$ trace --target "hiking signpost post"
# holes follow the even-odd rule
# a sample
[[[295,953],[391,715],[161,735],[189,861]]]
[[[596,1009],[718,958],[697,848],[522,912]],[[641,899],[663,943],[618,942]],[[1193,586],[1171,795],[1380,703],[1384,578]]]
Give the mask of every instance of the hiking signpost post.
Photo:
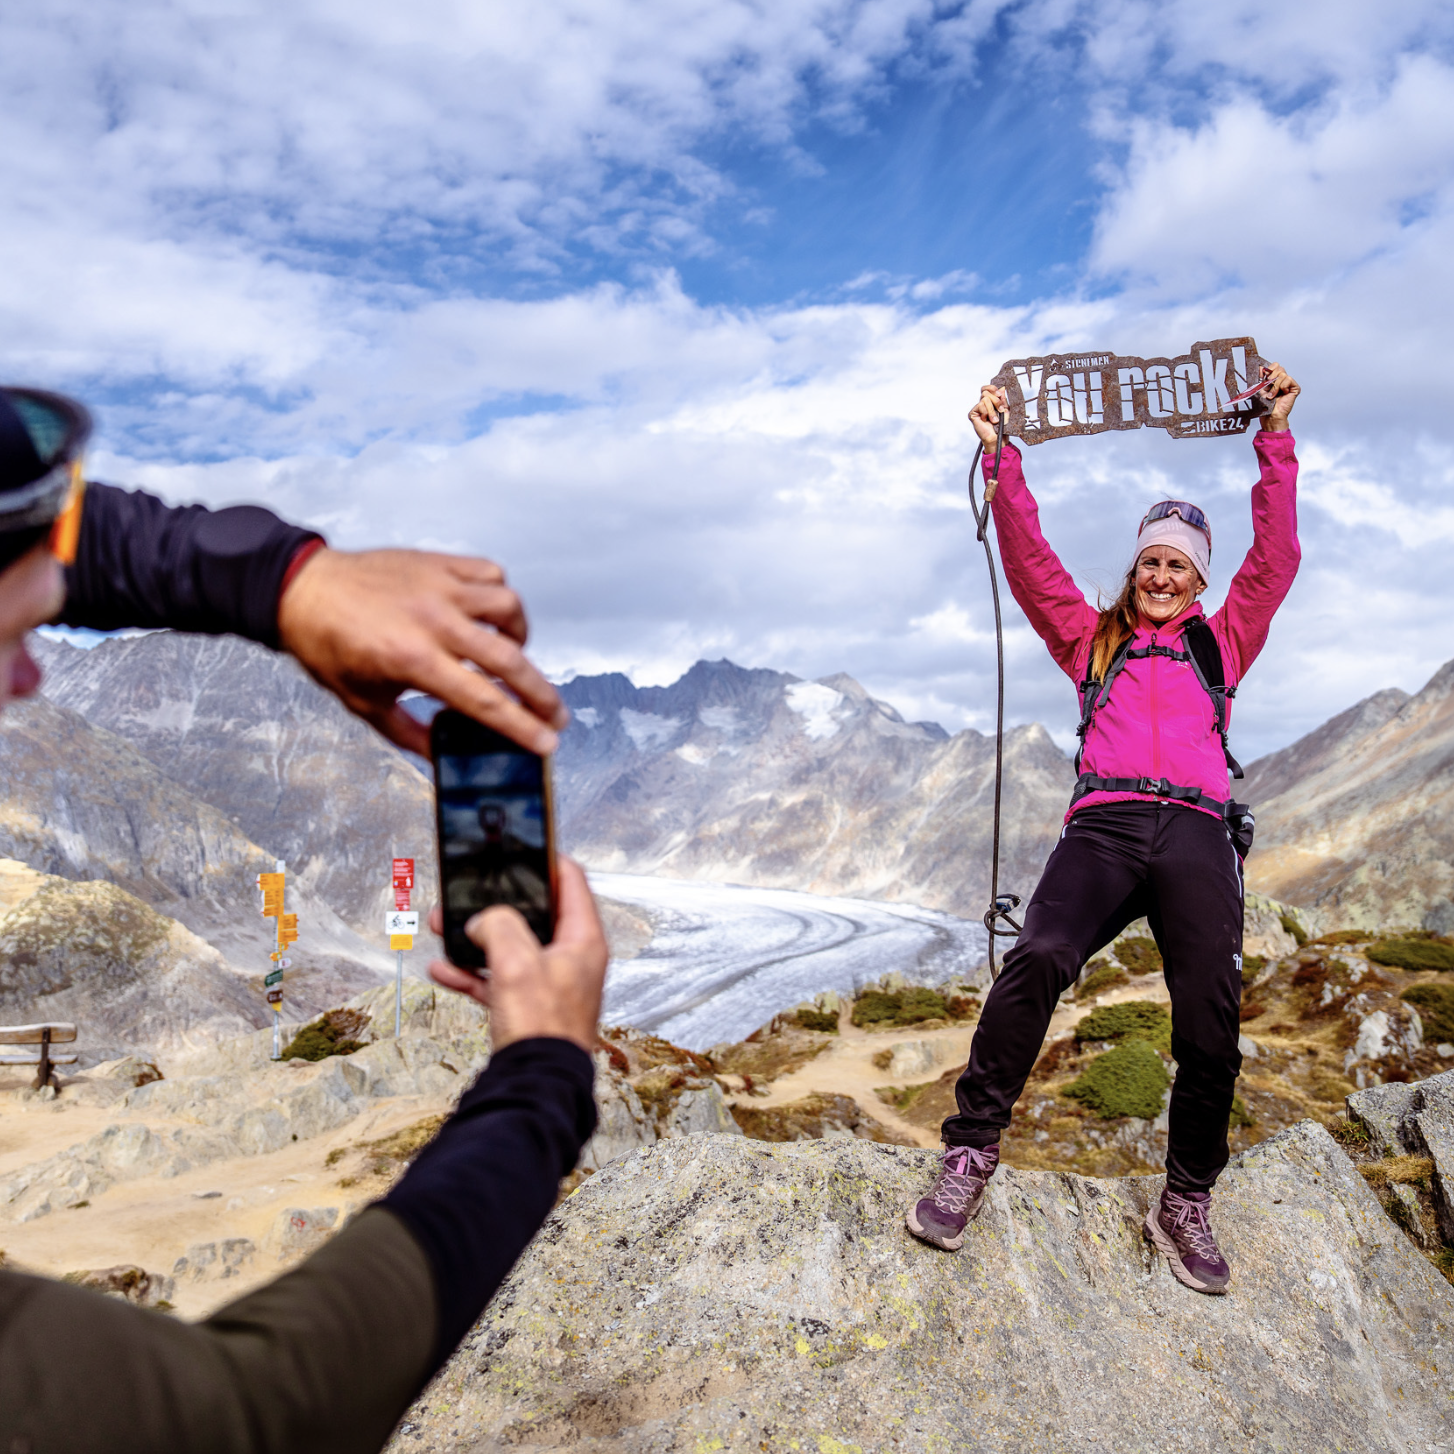
[[[414,878],[414,860],[410,858],[393,858],[392,863],[392,874],[394,909],[385,915],[385,932],[389,935],[390,948],[396,952],[396,1040],[401,1032],[402,1004],[403,953],[413,947],[413,937],[418,929],[418,913],[409,911]]]
[[[280,1032],[281,1005],[283,997],[282,983],[284,971],[291,966],[291,961],[285,957],[285,950],[298,939],[297,915],[284,913],[286,861],[278,859],[273,873],[260,874],[256,882],[262,896],[262,915],[276,920],[275,946],[270,955],[273,967],[265,977],[265,997],[274,1014],[272,1060],[281,1059]]]

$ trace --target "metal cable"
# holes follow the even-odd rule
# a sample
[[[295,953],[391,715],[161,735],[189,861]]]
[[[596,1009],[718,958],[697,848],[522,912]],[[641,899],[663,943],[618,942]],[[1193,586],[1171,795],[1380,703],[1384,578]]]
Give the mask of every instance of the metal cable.
[[[969,498],[977,529],[977,540],[984,546],[991,584],[996,633],[997,659],[997,713],[992,855],[991,904],[982,919],[988,932],[988,956],[992,981],[998,978],[995,951],[996,937],[1016,937],[1023,927],[1011,917],[1011,911],[1019,906],[1022,898],[1014,894],[999,895],[998,884],[1001,827],[1005,680],[1002,619],[997,577],[992,547],[987,532],[990,519],[990,505],[998,486],[1005,434],[1005,415],[1002,410],[998,416],[994,470],[986,487],[983,508],[978,504],[975,492],[975,480],[985,446],[981,439],[972,463],[968,483]],[[1000,919],[1012,927],[999,928]]]

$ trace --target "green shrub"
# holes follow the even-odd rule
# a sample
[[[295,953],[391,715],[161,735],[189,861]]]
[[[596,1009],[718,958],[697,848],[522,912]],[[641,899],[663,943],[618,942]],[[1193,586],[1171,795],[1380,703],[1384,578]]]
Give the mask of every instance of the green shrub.
[[[943,997],[933,991],[920,987],[912,987],[902,991],[888,992],[872,990],[866,992],[855,1001],[851,1019],[853,1025],[862,1026],[881,1024],[905,1026],[936,1018],[950,1018],[948,1007]]]
[[[1434,970],[1443,971],[1454,969],[1454,946],[1435,940],[1399,937],[1381,939],[1370,945],[1365,952],[1366,958],[1381,964],[1410,971]]]
[[[1338,930],[1319,936],[1309,942],[1318,945],[1337,946],[1348,945],[1365,941],[1373,937],[1369,932],[1358,930]]]
[[[978,1014],[981,1008],[980,1000],[971,994],[969,995],[951,995],[945,1001],[947,1011],[950,1017],[957,1020],[968,1019]]]
[[[1142,975],[1161,971],[1163,967],[1163,958],[1153,938],[1146,936],[1134,936],[1120,941],[1113,946],[1113,951],[1120,962],[1131,975]]]
[[[1292,914],[1284,912],[1280,917],[1280,922],[1283,929],[1293,937],[1299,947],[1303,947],[1308,941],[1309,937],[1306,930]]]
[[[839,1034],[839,1018],[837,1013],[810,1009],[798,1010],[794,1017],[798,1026],[803,1029],[822,1033]]]
[[[1244,955],[1242,963],[1242,982],[1244,987],[1252,984],[1256,978],[1266,966],[1267,960],[1265,956],[1255,955]]]
[[[1082,1001],[1093,998],[1109,989],[1128,983],[1130,979],[1124,970],[1103,958],[1098,958],[1087,964],[1085,975],[1075,992],[1077,1000]]]
[[[1428,1043],[1454,1043],[1454,983],[1424,983],[1412,986],[1402,993],[1401,998],[1418,1009],[1423,1024],[1425,1038]]]
[[[1165,1006],[1148,1001],[1135,1000],[1096,1007],[1075,1026],[1074,1037],[1078,1043],[1096,1041],[1142,1041],[1169,1052],[1170,1046],[1171,1018]]]
[[[364,1043],[356,1038],[368,1023],[369,1017],[360,1011],[349,1009],[338,1009],[327,1012],[319,1019],[304,1026],[281,1051],[282,1060],[297,1058],[315,1062],[334,1055],[349,1055],[362,1048]]]
[[[1159,1115],[1170,1078],[1165,1064],[1153,1048],[1143,1039],[1132,1039],[1093,1060],[1083,1073],[1063,1093],[1099,1116],[1110,1118],[1129,1116],[1152,1119]]]
[[[1240,1095],[1235,1094],[1229,1118],[1229,1128],[1244,1127],[1251,1127],[1254,1123],[1254,1118],[1247,1108]]]

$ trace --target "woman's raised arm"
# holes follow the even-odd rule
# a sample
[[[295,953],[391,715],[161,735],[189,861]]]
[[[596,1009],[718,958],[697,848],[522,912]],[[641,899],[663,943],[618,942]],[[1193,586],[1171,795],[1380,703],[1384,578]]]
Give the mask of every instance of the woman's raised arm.
[[[1004,448],[997,491],[991,501],[1002,563],[1012,594],[1057,663],[1075,682],[1081,656],[1093,635],[1098,617],[1041,533],[1037,505],[1025,481],[1018,449],[1007,442]],[[1008,405],[1004,390],[986,384],[969,417],[985,446],[983,465],[986,482],[993,472],[997,413]]]

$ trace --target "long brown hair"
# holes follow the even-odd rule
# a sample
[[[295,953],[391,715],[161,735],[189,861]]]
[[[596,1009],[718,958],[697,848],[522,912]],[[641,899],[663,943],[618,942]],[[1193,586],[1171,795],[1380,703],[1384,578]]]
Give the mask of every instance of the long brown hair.
[[[1134,635],[1137,626],[1136,583],[1139,558],[1129,568],[1119,595],[1109,607],[1102,606],[1091,648],[1088,675],[1091,680],[1102,681],[1117,651],[1124,642]]]

